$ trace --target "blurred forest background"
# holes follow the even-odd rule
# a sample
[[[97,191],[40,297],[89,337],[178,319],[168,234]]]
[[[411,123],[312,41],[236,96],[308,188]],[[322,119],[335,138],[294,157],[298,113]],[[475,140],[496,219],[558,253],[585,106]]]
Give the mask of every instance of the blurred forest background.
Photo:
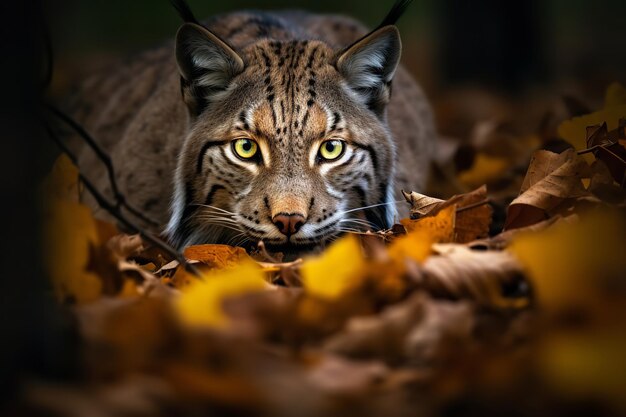
[[[413,3],[399,23],[404,45],[403,60],[432,98],[439,98],[448,91],[462,87],[472,86],[507,94],[527,93],[535,88],[594,99],[602,95],[606,86],[612,81],[623,81],[626,74],[626,56],[623,52],[626,36],[624,21],[626,3],[622,0],[526,0],[522,1],[476,0],[471,2],[455,0],[420,0]],[[180,21],[167,0],[55,0],[47,0],[44,5],[50,22],[57,65],[53,93],[64,94],[75,79],[116,59],[173,38]],[[286,0],[230,0],[226,2],[203,0],[189,0],[190,4],[198,17],[242,9],[302,9],[325,13],[335,13],[353,16],[371,27],[377,25],[391,6],[393,0],[370,2],[359,0],[345,0],[340,2],[329,0],[306,1]]]

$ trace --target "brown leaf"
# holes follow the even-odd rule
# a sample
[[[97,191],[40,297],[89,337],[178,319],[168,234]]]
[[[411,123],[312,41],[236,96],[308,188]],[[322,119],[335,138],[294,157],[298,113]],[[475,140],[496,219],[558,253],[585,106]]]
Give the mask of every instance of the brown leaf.
[[[422,294],[416,294],[404,302],[388,307],[380,315],[367,317],[357,317],[350,319],[346,325],[345,330],[328,339],[324,345],[324,350],[357,358],[384,358],[391,363],[403,357],[403,341],[410,330],[420,322],[422,315],[423,307],[426,297]]]
[[[470,192],[453,197],[444,203],[441,208],[454,203],[457,207],[456,211],[455,232],[454,242],[459,243],[466,243],[476,239],[488,236],[490,226],[492,219],[493,211],[492,207],[488,204],[487,189],[484,185]]]
[[[601,160],[595,160],[591,166],[591,175],[590,182],[588,189],[592,194],[603,202],[614,205],[624,207],[626,204],[626,190],[615,184],[614,179],[606,164]]]
[[[609,132],[607,128],[606,122],[601,125],[596,125],[587,127],[587,148],[594,149],[593,153],[597,159],[603,161],[607,166],[613,178],[622,188],[626,188],[626,148],[619,143],[619,139],[623,135],[626,124],[626,119],[620,119],[618,128]]]
[[[540,231],[559,221],[564,220],[559,214],[546,220],[533,224],[529,226],[512,229],[503,232],[489,239],[478,240],[469,243],[468,248],[475,250],[502,250],[506,248],[514,237],[519,233],[531,231]]]
[[[505,308],[514,307],[523,307],[528,304],[528,300],[525,296],[525,285],[522,268],[512,255],[506,252],[494,251],[473,251],[464,245],[452,244],[439,244],[432,247],[438,252],[440,256],[431,256],[413,274],[413,278],[419,287],[436,296],[458,299],[471,299],[482,305]],[[506,291],[512,291],[514,296],[506,296]]]
[[[403,190],[402,189],[402,193],[406,200],[411,206],[410,211],[411,219],[415,220],[425,216],[431,212],[437,207],[444,203],[446,201],[441,199],[430,197],[426,195],[415,192],[408,193]]]
[[[557,213],[560,205],[568,200],[584,196],[588,194],[581,181],[582,177],[588,174],[589,167],[583,159],[576,155],[571,148],[560,154],[556,154],[548,151],[539,150],[533,155],[519,195],[510,205],[507,212],[507,218],[504,229],[512,229],[527,226],[541,221]]]
[[[475,322],[472,304],[465,302],[456,302],[428,300],[423,305],[422,318],[419,325],[414,326],[404,342],[404,347],[409,363],[414,366],[425,367],[441,366],[445,364],[447,357],[469,347],[473,341],[472,332],[475,326]]]
[[[484,185],[468,193],[456,195],[445,201],[414,192],[408,194],[403,191],[405,198],[412,206],[410,210],[411,215],[411,219],[419,219],[423,217],[436,215],[442,210],[452,205],[456,205],[456,209],[454,225],[454,237],[452,241],[459,243],[464,243],[487,236],[492,219],[493,210],[488,203],[487,192],[486,186]],[[404,221],[403,225],[411,225],[415,223]]]

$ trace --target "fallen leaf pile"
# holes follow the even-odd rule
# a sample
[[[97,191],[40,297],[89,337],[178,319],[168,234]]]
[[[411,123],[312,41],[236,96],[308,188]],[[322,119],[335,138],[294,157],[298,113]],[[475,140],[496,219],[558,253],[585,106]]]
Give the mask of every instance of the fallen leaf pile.
[[[76,334],[80,341],[79,376],[64,383],[37,381],[25,385],[20,395],[29,410],[66,416],[247,415],[403,416],[546,415],[621,415],[626,413],[625,309],[626,303],[626,121],[626,91],[619,85],[610,86],[604,110],[564,121],[557,130],[561,142],[570,144],[557,152],[541,134],[503,138],[501,124],[477,123],[474,129],[473,157],[467,161],[439,159],[439,174],[453,178],[457,195],[443,199],[408,191],[404,192],[411,215],[387,231],[346,234],[318,255],[281,263],[279,254],[268,254],[262,246],[255,254],[222,244],[186,247],[183,255],[202,272],[199,278],[137,236],[123,234],[99,220],[77,198],[80,186],[76,169],[63,156],[57,161],[46,185],[48,227],[46,253],[55,296],[75,320]],[[504,149],[517,138],[513,151]]]

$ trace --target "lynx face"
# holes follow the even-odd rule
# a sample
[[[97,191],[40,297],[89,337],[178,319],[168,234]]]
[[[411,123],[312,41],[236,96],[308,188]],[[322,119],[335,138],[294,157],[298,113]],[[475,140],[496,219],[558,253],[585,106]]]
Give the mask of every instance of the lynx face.
[[[181,75],[183,97],[190,113],[190,128],[178,161],[172,214],[167,231],[171,239],[178,247],[202,243],[238,243],[262,241],[288,251],[298,251],[328,240],[346,230],[382,229],[391,226],[396,211],[393,203],[394,145],[386,123],[385,111],[390,95],[391,81],[399,60],[401,46],[398,31],[394,26],[384,26],[344,50],[336,51],[321,41],[305,40],[281,41],[264,39],[236,52],[210,31],[196,24],[186,23],[179,31],[177,38],[177,60]]]

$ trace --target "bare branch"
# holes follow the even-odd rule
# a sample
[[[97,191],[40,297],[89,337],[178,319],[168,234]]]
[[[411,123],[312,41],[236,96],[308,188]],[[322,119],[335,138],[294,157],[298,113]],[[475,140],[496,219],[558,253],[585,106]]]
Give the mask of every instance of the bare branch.
[[[72,118],[61,111],[52,105],[47,103],[43,106],[52,113],[56,117],[74,130],[95,153],[100,160],[106,167],[112,192],[116,201],[116,206],[125,208],[133,215],[143,221],[157,227],[159,223],[146,217],[143,213],[131,206],[126,200],[123,194],[120,192],[116,182],[114,169],[112,161],[110,157],[92,136],[77,122]],[[77,165],[77,161],[72,161]]]
[[[198,268],[188,262],[182,254],[162,240],[146,231],[123,215],[119,209],[119,205],[114,205],[109,202],[86,177],[79,173],[79,178],[86,188],[92,195],[100,206],[115,218],[124,226],[130,230],[141,235],[143,239],[167,253],[175,259],[187,270],[201,279],[202,275]],[[49,136],[77,167],[77,158],[65,144],[60,139],[48,124],[44,122],[44,127]]]

